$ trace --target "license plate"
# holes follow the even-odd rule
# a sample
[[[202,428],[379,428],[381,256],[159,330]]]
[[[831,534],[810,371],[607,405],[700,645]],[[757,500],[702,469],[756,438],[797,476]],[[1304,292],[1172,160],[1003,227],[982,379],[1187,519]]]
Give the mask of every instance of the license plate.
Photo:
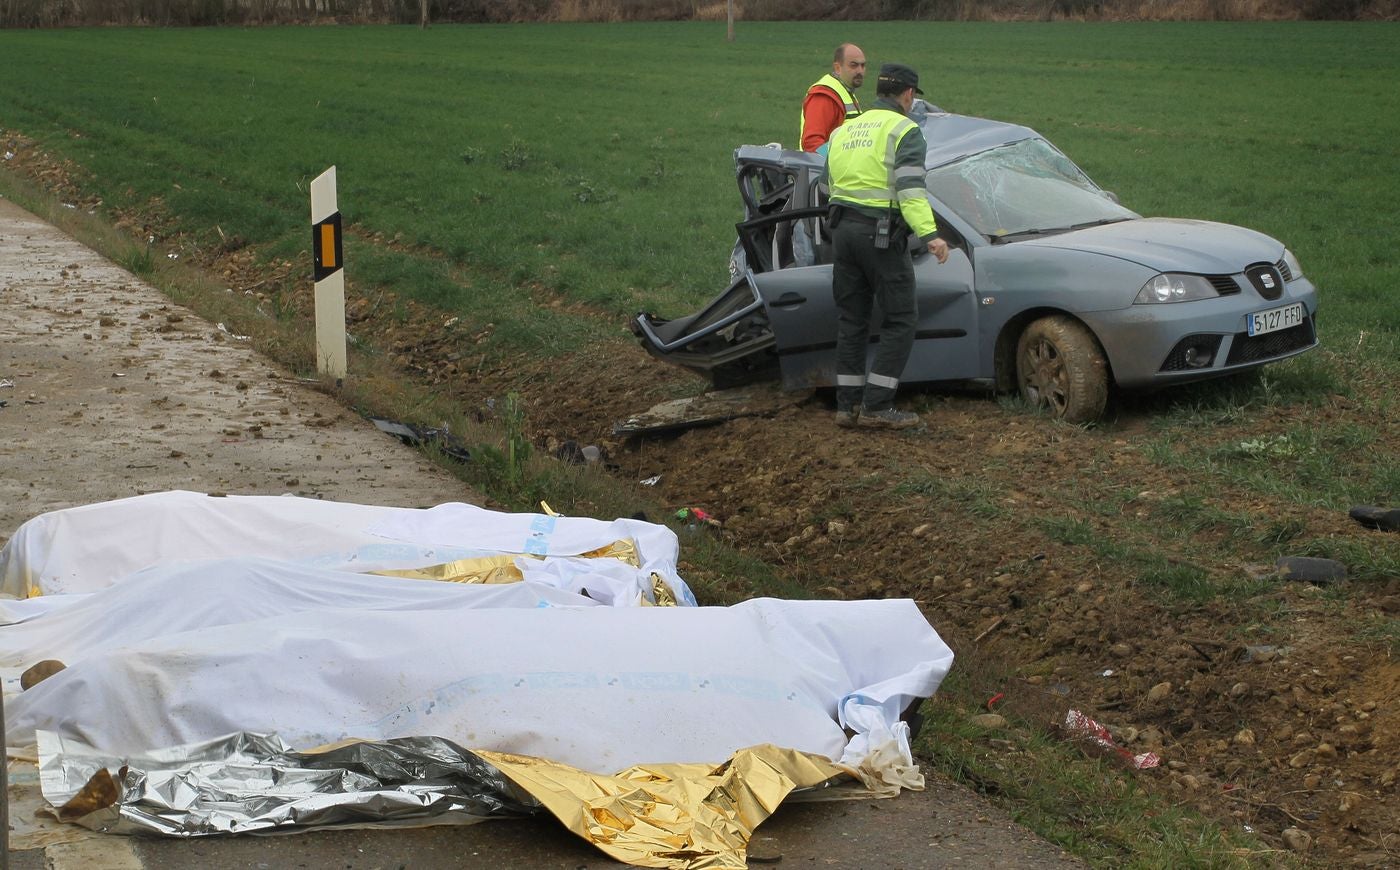
[[[1279,308],[1253,313],[1248,316],[1248,336],[1255,336],[1269,333],[1300,325],[1305,320],[1305,311],[1303,303],[1299,302]]]

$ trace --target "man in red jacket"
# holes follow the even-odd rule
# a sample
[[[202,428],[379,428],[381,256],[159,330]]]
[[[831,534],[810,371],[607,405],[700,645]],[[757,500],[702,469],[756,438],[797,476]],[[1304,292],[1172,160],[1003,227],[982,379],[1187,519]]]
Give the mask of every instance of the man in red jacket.
[[[800,135],[800,143],[802,151],[817,151],[822,153],[832,131],[846,121],[859,115],[861,110],[853,92],[862,85],[866,66],[866,58],[860,48],[850,43],[843,43],[835,49],[831,73],[823,76],[809,88],[803,102]]]

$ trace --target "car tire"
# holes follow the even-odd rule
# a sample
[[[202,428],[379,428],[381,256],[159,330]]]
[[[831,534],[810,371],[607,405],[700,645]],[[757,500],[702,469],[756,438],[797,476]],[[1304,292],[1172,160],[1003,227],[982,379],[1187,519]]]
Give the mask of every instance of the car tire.
[[[1083,324],[1067,316],[1058,315],[1041,318],[1030,323],[1019,337],[1016,354],[1016,376],[1021,396],[1030,404],[1058,418],[1075,423],[1087,422],[1098,418],[1106,406],[1108,394],[1108,367],[1103,353],[1095,337]]]

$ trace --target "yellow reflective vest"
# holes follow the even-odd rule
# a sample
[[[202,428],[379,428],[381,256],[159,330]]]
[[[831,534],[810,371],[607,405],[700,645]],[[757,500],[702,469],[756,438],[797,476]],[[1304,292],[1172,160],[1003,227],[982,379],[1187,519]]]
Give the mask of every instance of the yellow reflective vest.
[[[938,230],[925,190],[923,137],[916,124],[900,112],[877,106],[864,113],[856,120],[845,123],[832,134],[827,157],[831,202],[857,208],[869,214],[887,213],[897,206],[906,223],[922,239],[931,238]],[[901,145],[910,134],[917,136],[917,147],[901,149]]]
[[[822,87],[827,88],[834,92],[843,105],[845,113],[845,121],[849,121],[853,118],[859,116],[862,112],[857,100],[838,78],[829,73],[823,76],[807,90],[809,96],[815,88]],[[798,141],[800,146],[806,135],[806,119],[805,112],[801,114]]]

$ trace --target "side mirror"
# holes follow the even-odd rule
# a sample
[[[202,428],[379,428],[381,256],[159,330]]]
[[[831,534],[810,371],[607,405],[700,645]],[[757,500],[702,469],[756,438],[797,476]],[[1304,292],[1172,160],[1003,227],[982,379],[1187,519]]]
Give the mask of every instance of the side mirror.
[[[1112,191],[1105,190],[1101,192],[1103,196],[1116,204],[1120,203],[1118,195]]]

